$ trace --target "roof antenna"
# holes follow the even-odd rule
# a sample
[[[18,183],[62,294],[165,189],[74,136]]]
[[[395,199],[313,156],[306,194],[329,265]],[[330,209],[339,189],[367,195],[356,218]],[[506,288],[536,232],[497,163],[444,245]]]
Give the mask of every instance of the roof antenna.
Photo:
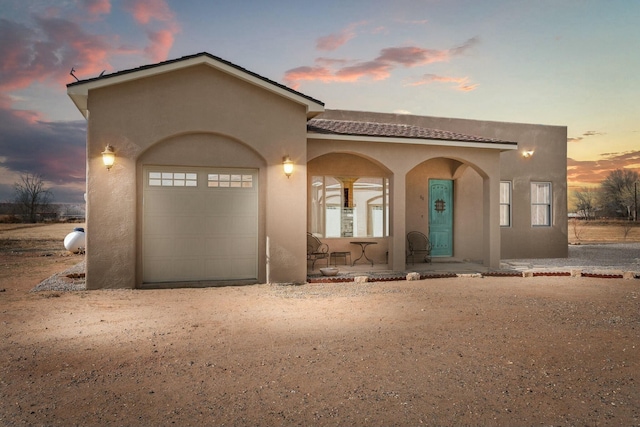
[[[80,81],[79,80],[75,75],[74,72],[76,71],[74,67],[73,66],[69,74],[74,77],[76,81]]]
[[[103,76],[106,71],[107,70],[104,70],[100,73],[99,78],[102,77],[103,77]]]

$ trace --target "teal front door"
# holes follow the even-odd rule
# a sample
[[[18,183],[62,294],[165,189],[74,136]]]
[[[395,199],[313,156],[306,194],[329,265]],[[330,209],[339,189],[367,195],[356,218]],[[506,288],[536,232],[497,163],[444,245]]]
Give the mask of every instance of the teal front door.
[[[429,182],[429,237],[432,247],[431,255],[435,257],[449,257],[453,256],[453,180],[441,180],[431,179]]]

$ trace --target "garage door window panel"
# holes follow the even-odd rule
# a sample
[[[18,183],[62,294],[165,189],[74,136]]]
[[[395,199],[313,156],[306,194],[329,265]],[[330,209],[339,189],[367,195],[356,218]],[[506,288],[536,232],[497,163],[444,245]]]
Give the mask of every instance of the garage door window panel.
[[[149,172],[148,183],[149,186],[178,187],[197,187],[197,173],[191,172]]]

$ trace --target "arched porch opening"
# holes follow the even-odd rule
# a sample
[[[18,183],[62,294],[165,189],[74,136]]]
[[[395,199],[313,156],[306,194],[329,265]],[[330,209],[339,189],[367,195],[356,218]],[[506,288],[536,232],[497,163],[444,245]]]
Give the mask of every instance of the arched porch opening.
[[[388,259],[390,220],[390,182],[391,172],[377,161],[355,153],[343,152],[333,152],[318,156],[308,161],[307,168],[308,185],[307,230],[328,244],[331,252],[352,252],[352,259],[358,258],[359,249],[350,242],[364,239],[376,243],[367,249],[367,256],[377,264],[386,264]]]
[[[476,166],[464,160],[445,157],[438,157],[424,161],[413,168],[406,174],[406,205],[405,216],[406,232],[418,231],[429,237],[433,246],[432,254],[434,258],[453,258],[481,263],[486,262],[484,250],[489,233],[486,229],[485,204],[488,197],[485,182],[487,175]]]

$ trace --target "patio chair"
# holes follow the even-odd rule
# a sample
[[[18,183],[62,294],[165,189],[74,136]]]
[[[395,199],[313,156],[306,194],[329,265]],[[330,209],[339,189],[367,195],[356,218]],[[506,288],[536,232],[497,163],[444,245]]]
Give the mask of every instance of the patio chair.
[[[420,232],[416,231],[412,231],[407,234],[408,249],[407,258],[407,263],[410,256],[413,264],[415,264],[415,256],[422,256],[424,261],[424,262],[431,263],[431,256],[430,256],[432,247],[430,242],[427,236]]]
[[[312,272],[315,266],[315,262],[321,259],[326,259],[327,267],[329,266],[329,247],[326,243],[322,243],[318,238],[314,236],[310,233],[307,233],[307,260],[312,262]]]

